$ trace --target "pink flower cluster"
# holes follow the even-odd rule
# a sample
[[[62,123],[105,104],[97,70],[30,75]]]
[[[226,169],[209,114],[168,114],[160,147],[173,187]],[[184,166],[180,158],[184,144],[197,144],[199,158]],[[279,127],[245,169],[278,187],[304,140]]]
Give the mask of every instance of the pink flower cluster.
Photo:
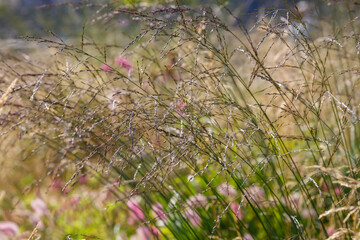
[[[133,197],[132,199],[131,197],[127,203],[127,206],[130,211],[130,217],[128,220],[130,224],[134,224],[136,222],[143,221],[147,218],[146,217],[138,201]],[[155,227],[141,226],[139,227],[138,227],[135,235],[131,236],[130,240],[131,239],[134,240],[150,240],[154,237],[158,238],[160,234],[160,230]],[[162,220],[165,221],[167,217],[161,204],[159,203],[155,203],[152,207],[153,210],[156,216],[157,217]]]
[[[154,237],[158,238],[160,233],[159,231],[160,230],[155,227],[150,228],[145,226],[140,226],[142,227],[137,228],[136,234],[132,236],[131,236],[130,240],[150,240]]]
[[[115,64],[121,68],[123,68],[129,73],[130,73],[134,70],[133,69],[131,62],[126,58],[124,57],[120,57],[115,60]],[[103,64],[100,68],[102,71],[110,73],[114,72],[114,68],[107,64]]]
[[[16,223],[9,221],[2,221],[4,222],[0,222],[0,239],[9,239],[9,237],[14,237],[18,235],[19,233],[19,227]]]
[[[36,198],[32,200],[30,204],[32,208],[34,214],[30,216],[30,220],[33,224],[35,227],[39,222],[40,224],[40,229],[44,229],[44,225],[41,219],[41,217],[42,217],[49,214],[49,210],[46,204],[43,200],[39,198]]]
[[[134,224],[137,221],[144,221],[145,219],[145,215],[138,202],[135,198],[131,198],[127,203],[127,206],[130,211],[130,217],[129,222],[130,224]]]
[[[132,71],[133,68],[132,67],[131,62],[127,59],[123,57],[120,57],[115,60],[115,64],[126,69],[128,72]]]

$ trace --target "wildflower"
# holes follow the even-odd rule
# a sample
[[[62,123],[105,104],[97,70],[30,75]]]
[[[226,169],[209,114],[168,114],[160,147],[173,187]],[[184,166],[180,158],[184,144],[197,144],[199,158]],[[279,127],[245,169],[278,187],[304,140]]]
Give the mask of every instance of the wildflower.
[[[36,215],[33,215],[29,216],[29,221],[32,223],[34,227],[38,225],[40,223],[39,227],[38,228],[38,229],[43,230],[44,228],[44,224],[40,218],[40,217]]]
[[[115,64],[126,69],[129,72],[131,72],[133,68],[132,69],[132,65],[131,62],[127,59],[123,57],[120,57],[115,60]]]
[[[130,210],[130,213],[131,221],[136,220],[136,221],[145,220],[145,215],[142,210],[138,202],[133,198],[132,198],[127,202],[127,206]]]
[[[106,72],[113,72],[112,68],[108,65],[106,64],[102,64],[104,65],[101,65],[100,69]]]
[[[208,202],[206,197],[205,196],[201,194],[197,194],[197,195],[192,196],[188,198],[187,203],[190,207],[205,207]]]
[[[72,197],[71,200],[72,205],[74,205],[74,206],[78,204],[80,201],[80,197],[76,195]]]
[[[63,181],[61,179],[57,178],[55,179],[54,179],[50,187],[51,190],[55,190],[62,189],[63,183]]]
[[[246,233],[245,235],[244,233],[243,239],[246,240],[254,240],[254,239],[250,234]]]
[[[336,232],[335,229],[331,228],[327,230],[327,234],[330,236],[334,234]]]
[[[79,183],[83,184],[87,182],[87,178],[86,175],[81,175],[78,180]]]
[[[231,198],[234,198],[237,194],[237,192],[235,188],[227,183],[222,183],[224,184],[220,184],[217,188],[217,191],[222,195],[227,196]]]
[[[182,101],[177,101],[176,106],[176,110],[178,114],[183,115],[185,112],[185,107]]]
[[[256,186],[252,186],[248,188],[247,189],[247,193],[246,195],[252,200],[258,203],[258,204],[262,204],[265,200],[265,193],[264,189]]]
[[[334,190],[334,191],[336,195],[340,195],[341,193],[341,189],[339,187],[335,187]]]
[[[152,232],[155,237],[159,238],[160,234],[160,230],[158,228],[154,227],[152,227]]]
[[[131,237],[131,240],[150,240],[152,235],[152,230],[145,226],[144,226],[137,228],[136,233],[136,234]]]
[[[13,222],[7,221],[2,221],[4,222],[0,222],[0,236],[3,235],[13,237],[19,234],[19,228],[17,224]]]
[[[200,226],[201,222],[201,218],[198,214],[197,212],[192,209],[188,209],[184,212],[185,218],[187,218],[193,226],[198,227]]]
[[[242,219],[242,213],[240,209],[240,204],[236,202],[234,202],[230,204],[230,208],[235,215],[237,219]]]
[[[158,229],[155,227],[150,228],[145,226],[143,226],[138,228],[137,229],[136,234],[134,235],[129,239],[134,240],[149,240],[153,239],[153,236],[157,237],[158,239],[159,235],[159,229]]]
[[[32,203],[30,204],[36,216],[37,215],[39,217],[46,215],[48,213],[48,209],[46,203],[42,200],[40,198],[36,198],[30,202]]]
[[[163,206],[159,203],[154,203],[156,204],[152,205],[152,208],[156,216],[156,218],[161,219],[159,220],[165,221],[167,218],[166,214],[165,214]]]

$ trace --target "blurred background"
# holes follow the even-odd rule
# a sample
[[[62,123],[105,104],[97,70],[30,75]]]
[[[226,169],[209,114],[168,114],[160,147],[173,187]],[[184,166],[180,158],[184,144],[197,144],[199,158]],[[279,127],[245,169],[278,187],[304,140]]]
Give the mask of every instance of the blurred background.
[[[155,1],[147,0],[129,0],[111,1],[101,0],[93,1],[94,7],[89,7],[84,8],[80,3],[82,1],[50,0],[0,0],[0,39],[15,38],[21,36],[39,36],[48,35],[47,31],[50,30],[58,36],[63,38],[66,37],[71,37],[78,34],[81,30],[84,23],[92,17],[99,8],[99,4],[109,3],[114,6],[121,4],[136,4],[140,2],[145,3],[150,3]],[[287,6],[300,1],[290,0],[275,0],[271,1],[257,0],[231,0],[225,1],[223,0],[218,2],[226,2],[233,9],[238,9],[237,13],[241,16],[243,21],[246,22],[250,19],[254,19],[251,16],[255,17],[263,12],[265,8],[286,8]],[[215,4],[217,1],[200,0],[181,0],[179,4],[199,5],[203,6]],[[91,1],[86,1],[88,7]]]

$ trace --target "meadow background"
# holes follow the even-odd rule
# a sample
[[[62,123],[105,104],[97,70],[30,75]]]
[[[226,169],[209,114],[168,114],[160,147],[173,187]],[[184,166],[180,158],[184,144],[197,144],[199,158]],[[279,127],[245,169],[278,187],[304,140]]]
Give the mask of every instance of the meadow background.
[[[106,0],[100,1],[13,0],[0,2],[0,177],[0,239],[135,239],[139,240],[168,239],[360,239],[359,170],[360,147],[359,106],[360,3],[356,1],[225,1],[174,1]]]

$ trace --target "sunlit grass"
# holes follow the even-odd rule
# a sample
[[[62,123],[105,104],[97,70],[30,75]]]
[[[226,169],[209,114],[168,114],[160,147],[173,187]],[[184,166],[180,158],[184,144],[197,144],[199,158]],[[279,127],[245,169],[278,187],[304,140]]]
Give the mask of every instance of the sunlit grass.
[[[304,7],[270,10],[252,26],[245,26],[224,4],[200,9],[181,6],[146,5],[103,8],[110,13],[99,23],[112,25],[120,13],[127,16],[140,30],[126,43],[109,43],[114,33],[106,32],[97,38],[84,32],[77,40],[27,38],[50,48],[48,53],[34,52],[22,58],[15,52],[5,53],[1,65],[3,78],[0,108],[1,112],[2,166],[8,171],[0,178],[5,187],[0,199],[3,216],[0,220],[18,224],[20,230],[12,229],[14,237],[29,236],[39,221],[38,236],[75,237],[110,239],[314,239],[357,238],[359,225],[358,188],[358,95],[356,91],[358,67],[356,18],[349,22],[353,15],[348,9],[352,2],[320,6],[320,15],[309,12]],[[45,205],[41,211],[32,204],[35,199],[40,199]],[[330,13],[336,13],[342,18],[333,18]],[[14,211],[23,217],[18,218]]]

